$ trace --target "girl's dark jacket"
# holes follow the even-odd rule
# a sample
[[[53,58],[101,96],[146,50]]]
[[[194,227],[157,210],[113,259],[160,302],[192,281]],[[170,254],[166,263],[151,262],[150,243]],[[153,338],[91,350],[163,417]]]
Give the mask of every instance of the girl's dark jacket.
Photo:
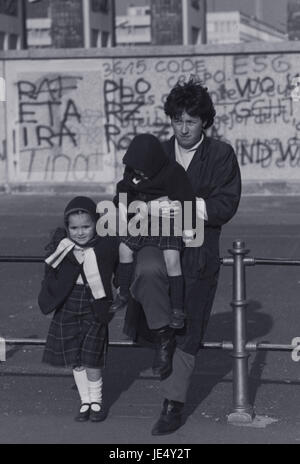
[[[147,202],[166,196],[171,200],[177,200],[181,203],[183,212],[184,201],[188,201],[192,203],[193,221],[192,227],[195,228],[196,224],[196,198],[184,168],[174,159],[167,157],[162,145],[157,138],[150,134],[140,134],[133,139],[122,161],[126,166],[123,178],[117,185],[117,193],[113,200],[115,205],[118,206],[120,193],[127,193],[127,202],[128,206],[132,201],[138,200]],[[149,179],[143,180],[135,186],[133,179],[138,177],[133,170],[142,171]],[[184,213],[183,215],[183,225],[184,223]]]
[[[48,314],[54,311],[61,309],[71,292],[82,270],[82,264],[79,264],[71,250],[58,267],[54,269],[46,264],[45,273],[38,299],[38,303],[41,310],[44,314]],[[100,274],[106,295],[106,297],[100,300],[91,299],[91,303],[95,317],[100,322],[106,323],[108,319],[108,311],[112,301],[112,278],[118,263],[118,243],[116,237],[98,237],[94,247]]]

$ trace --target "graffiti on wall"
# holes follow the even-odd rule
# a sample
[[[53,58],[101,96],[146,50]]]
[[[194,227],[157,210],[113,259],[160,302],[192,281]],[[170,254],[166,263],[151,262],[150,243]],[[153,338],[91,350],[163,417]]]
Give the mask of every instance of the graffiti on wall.
[[[263,170],[270,169],[274,172],[285,167],[290,168],[300,167],[300,119],[299,107],[295,106],[295,102],[292,97],[293,85],[296,70],[290,57],[282,55],[259,55],[255,56],[239,56],[233,57],[232,68],[232,78],[228,84],[225,80],[212,92],[217,111],[217,115],[212,134],[223,139],[226,133],[229,140],[234,146],[242,168],[251,165],[257,165]],[[237,133],[243,136],[233,137],[229,134]],[[280,127],[280,139],[277,133]]]
[[[194,58],[178,58],[134,61],[126,60],[119,60],[113,63],[104,63],[104,98],[105,104],[107,149],[125,150],[133,136],[147,129],[164,141],[171,133],[169,123],[163,112],[164,101],[170,89],[179,81],[185,81],[192,75],[196,76],[210,91],[217,113],[210,135],[232,144],[236,151],[242,170],[253,167],[253,179],[260,171],[264,177],[267,171],[272,171],[272,177],[283,168],[296,168],[300,166],[300,105],[294,97],[299,67],[295,62],[295,56],[282,54],[274,55],[258,55],[234,55],[225,59],[216,57]],[[152,76],[148,81],[142,76]],[[279,139],[277,132],[281,127]]]
[[[15,88],[17,102],[15,116],[10,132],[13,171],[11,175],[27,181],[60,181],[114,183],[120,175],[123,155],[133,137],[138,133],[151,132],[164,142],[172,133],[169,120],[164,113],[164,103],[171,88],[179,81],[185,81],[193,74],[209,89],[217,111],[214,125],[209,134],[232,144],[236,151],[244,179],[282,178],[283,171],[287,177],[300,178],[297,169],[300,165],[300,101],[293,97],[299,78],[300,56],[291,54],[245,54],[228,56],[182,57],[162,57],[139,59],[100,59],[97,69],[78,72],[61,71],[53,74],[20,72]]]
[[[153,91],[151,82],[143,78],[139,78],[134,81],[132,85],[125,85],[123,77],[115,80],[106,79],[104,82],[104,103],[106,120],[105,129],[107,148],[109,152],[113,149],[118,150],[125,150],[134,136],[142,131],[147,132],[151,132],[161,140],[164,140],[169,134],[169,121],[163,114],[163,105],[156,105],[156,97]]]
[[[28,81],[20,81],[17,83],[19,106],[19,117],[18,122],[22,127],[22,134],[20,142],[20,146],[26,148],[30,142],[39,147],[52,147],[57,146],[62,147],[65,139],[76,148],[77,145],[76,134],[70,127],[73,121],[81,122],[81,115],[76,105],[75,101],[71,98],[64,99],[65,95],[71,90],[77,89],[77,82],[82,77],[70,76],[59,76],[53,79],[43,78],[40,83],[35,83]]]
[[[18,117],[12,133],[12,145],[14,157],[14,170],[19,170],[28,181],[33,180],[86,182],[97,181],[106,170],[108,164],[102,149],[102,115],[99,109],[88,108],[88,102],[81,86],[84,80],[82,75],[68,73],[29,79],[20,79],[16,84],[18,99]]]

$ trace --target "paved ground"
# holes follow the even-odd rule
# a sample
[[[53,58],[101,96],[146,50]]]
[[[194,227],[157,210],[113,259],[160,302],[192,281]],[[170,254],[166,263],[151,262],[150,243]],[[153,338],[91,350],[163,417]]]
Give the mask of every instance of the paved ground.
[[[259,353],[250,355],[250,393],[258,418],[251,427],[235,427],[227,425],[226,416],[230,412],[232,400],[232,381],[231,360],[228,354],[217,351],[204,351],[199,355],[197,367],[189,397],[185,427],[167,438],[153,438],[150,434],[151,426],[159,413],[161,401],[157,381],[150,374],[152,352],[148,349],[111,349],[105,384],[105,396],[110,408],[109,418],[102,424],[77,424],[73,421],[78,399],[69,371],[49,368],[41,364],[42,347],[10,347],[6,361],[0,369],[0,443],[85,443],[124,444],[169,444],[178,447],[183,444],[208,443],[300,443],[300,385],[299,364],[293,362],[289,353]],[[242,237],[251,251],[250,256],[300,258],[299,197],[257,197],[253,196],[242,199],[238,216],[223,230],[221,254],[226,257],[234,239]],[[300,335],[299,297],[300,289],[300,268],[290,268],[261,266],[247,269],[247,296],[249,300],[249,339],[290,344],[293,338]],[[1,195],[0,200],[0,255],[41,255],[50,229],[57,225],[68,197],[32,195]],[[50,319],[40,314],[36,301],[43,267],[39,264],[1,264],[0,269],[1,301],[0,310],[0,336],[7,338],[19,337],[45,338]],[[220,283],[206,339],[210,341],[230,340],[232,328],[231,297],[231,268],[223,268]],[[111,323],[111,339],[122,339],[122,315]]]

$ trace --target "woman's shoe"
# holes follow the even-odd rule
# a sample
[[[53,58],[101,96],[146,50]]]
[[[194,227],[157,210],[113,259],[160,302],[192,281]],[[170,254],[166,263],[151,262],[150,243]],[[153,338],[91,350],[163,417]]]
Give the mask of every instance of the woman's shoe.
[[[80,422],[85,422],[89,420],[90,416],[90,404],[86,403],[82,403],[80,407],[79,411],[76,417],[75,416],[75,421]],[[82,412],[82,410],[84,406],[84,410]]]
[[[173,433],[180,428],[183,424],[182,411],[183,413],[184,403],[179,402],[175,401],[169,401],[168,399],[164,399],[163,408],[159,419],[154,426],[152,430],[152,435],[157,436],[163,435],[167,435]]]
[[[107,417],[107,410],[105,410],[102,403],[92,402],[94,403],[91,403],[90,413],[89,418],[90,416],[90,421],[95,422],[100,422],[104,421]],[[92,408],[93,404],[94,405],[98,407],[95,409]]]

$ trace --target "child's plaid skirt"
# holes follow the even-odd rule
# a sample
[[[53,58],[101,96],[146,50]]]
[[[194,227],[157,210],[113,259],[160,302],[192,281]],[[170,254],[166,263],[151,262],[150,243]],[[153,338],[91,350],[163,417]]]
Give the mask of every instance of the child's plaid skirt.
[[[56,312],[51,322],[43,356],[43,362],[56,366],[69,367],[83,366],[89,368],[99,368],[104,366],[106,357],[108,342],[108,329],[107,325],[97,322],[94,317],[90,303],[92,297],[90,289],[85,285],[76,285],[62,308]]]
[[[151,223],[149,219],[147,232],[149,233],[147,236],[143,235],[146,230],[142,231],[141,235],[136,236],[132,236],[128,231],[128,236],[120,236],[119,238],[121,242],[127,245],[130,249],[134,251],[138,251],[142,248],[146,246],[153,246],[157,247],[162,250],[173,250],[182,251],[184,247],[184,243],[181,236],[175,235],[174,230],[174,222],[171,218],[170,223],[170,233],[167,235],[163,235],[162,230],[163,230],[161,220],[159,223],[158,235],[151,235]]]

